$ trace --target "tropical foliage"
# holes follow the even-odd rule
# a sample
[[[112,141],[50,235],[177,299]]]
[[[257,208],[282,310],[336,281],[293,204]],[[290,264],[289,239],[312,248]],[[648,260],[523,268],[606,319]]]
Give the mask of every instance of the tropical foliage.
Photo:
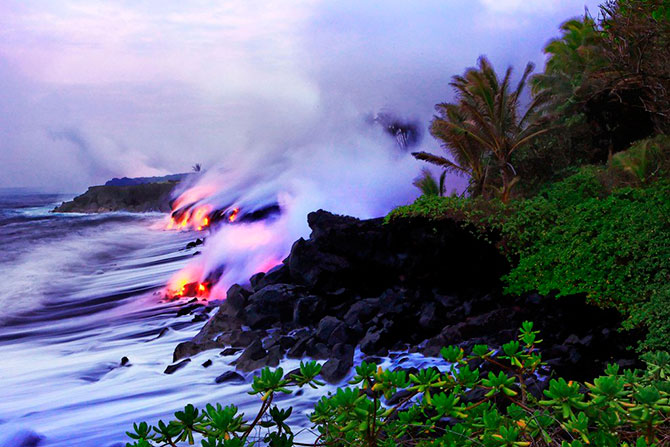
[[[447,173],[446,170],[441,173],[438,179],[435,178],[431,171],[427,169],[423,169],[421,175],[417,177],[413,183],[421,191],[423,196],[444,196],[446,192],[446,186],[445,182]]]
[[[463,76],[454,76],[450,85],[456,90],[457,102],[437,104],[436,109],[438,113],[431,124],[431,133],[442,142],[442,146],[455,161],[423,152],[412,153],[415,157],[441,166],[453,172],[468,174],[471,179],[470,194],[489,196],[495,191],[503,201],[508,201],[514,186],[518,180],[517,173],[511,163],[513,154],[547,130],[540,126],[537,113],[542,98],[538,97],[522,112],[521,102],[528,78],[533,69],[533,64],[528,64],[516,86],[512,86],[512,67],[508,68],[501,80],[486,57],[480,57],[478,67],[468,69]],[[498,173],[495,180],[490,178],[490,169]]]
[[[670,181],[664,180],[643,188],[624,187],[607,194],[597,178],[598,171],[590,169],[532,199],[517,202],[502,227],[507,249],[515,259],[514,267],[505,278],[508,284],[507,292],[516,294],[536,290],[543,294],[569,295],[584,294],[590,301],[603,307],[613,307],[629,318],[627,326],[641,325],[650,330],[647,346],[670,348],[670,337],[661,337],[655,331],[667,332],[670,327],[670,320],[655,321],[657,313],[652,307],[667,308],[670,304],[670,297],[659,295],[670,280]]]
[[[559,378],[539,379],[544,366],[538,346],[542,343],[531,322],[524,322],[517,338],[495,350],[485,345],[475,345],[469,354],[457,346],[444,347],[440,353],[450,366],[443,372],[435,368],[423,369],[413,373],[385,370],[374,364],[362,362],[348,386],[323,397],[315,406],[310,418],[313,428],[310,442],[306,444],[295,441],[296,431],[290,425],[291,407],[282,409],[272,403],[275,396],[305,386],[319,387],[321,383],[316,379],[321,367],[313,362],[301,364],[300,373],[285,375],[281,368],[274,371],[266,368],[253,381],[251,394],[261,396],[260,409],[253,419],[245,417],[235,406],[207,405],[203,411],[190,405],[175,413],[175,419],[152,426],[144,422],[135,425],[127,447],[174,446],[195,443],[195,436],[200,436],[202,447],[238,447],[263,443],[274,447],[307,446],[455,446],[511,447],[542,446],[583,447],[587,445],[644,447],[666,445],[670,437],[670,355],[664,352],[644,355],[646,370],[622,370],[616,365],[610,365],[602,376],[583,384]]]

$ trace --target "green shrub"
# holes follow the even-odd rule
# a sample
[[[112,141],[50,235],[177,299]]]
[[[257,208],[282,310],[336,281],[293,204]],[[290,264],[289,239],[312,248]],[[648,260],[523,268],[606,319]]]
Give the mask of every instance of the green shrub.
[[[643,140],[632,145],[630,149],[616,154],[612,157],[610,164],[611,171],[625,175],[636,184],[643,184],[653,180],[664,173],[664,169],[667,169],[670,162],[670,137],[666,135],[657,135],[656,137]]]
[[[462,223],[464,227],[474,228],[484,234],[500,227],[503,218],[507,211],[508,206],[498,199],[473,198],[454,196],[441,197],[432,195],[425,195],[420,197],[412,204],[395,208],[385,218],[385,224],[397,219],[408,219],[419,218],[433,220],[451,219]]]
[[[656,316],[666,311],[669,302],[666,285],[670,280],[670,181],[662,180],[643,188],[620,188],[604,196],[594,174],[585,171],[551,187],[546,193],[532,199],[517,202],[503,225],[503,236],[516,265],[505,278],[508,285],[506,291],[515,294],[536,290],[545,295],[554,293],[558,296],[584,293],[590,301],[602,307],[615,307],[628,317],[627,326],[642,325],[649,329],[648,346],[670,348],[670,337],[664,336],[670,329],[670,319],[658,320]]]
[[[294,443],[294,433],[288,420],[293,408],[282,409],[272,405],[274,396],[302,386],[321,386],[316,379],[321,367],[313,362],[301,364],[300,373],[286,377],[281,368],[273,371],[266,367],[253,381],[251,394],[261,396],[260,409],[253,419],[247,418],[234,406],[209,405],[202,411],[190,405],[175,413],[175,419],[167,423],[160,421],[153,427],[144,422],[134,425],[134,431],[127,434],[134,441],[126,447],[173,446],[195,443],[195,436],[202,436],[202,447],[241,447],[260,443],[276,447],[289,447],[294,445],[335,446],[459,446],[510,447],[543,446],[581,447],[588,444],[598,446],[665,446],[670,433],[670,355],[663,352],[644,355],[647,369],[619,371],[619,366],[610,365],[603,376],[584,384],[552,378],[543,393],[537,392],[537,373],[543,365],[538,346],[541,342],[531,323],[525,321],[517,338],[496,350],[477,344],[468,355],[458,346],[443,348],[440,354],[451,365],[445,373],[431,367],[409,375],[404,371],[392,371],[364,362],[359,365],[349,386],[323,397],[315,406],[311,416],[316,440],[309,444]],[[387,399],[399,392],[404,396],[391,405],[386,405]],[[491,369],[485,375],[474,365],[486,363]]]

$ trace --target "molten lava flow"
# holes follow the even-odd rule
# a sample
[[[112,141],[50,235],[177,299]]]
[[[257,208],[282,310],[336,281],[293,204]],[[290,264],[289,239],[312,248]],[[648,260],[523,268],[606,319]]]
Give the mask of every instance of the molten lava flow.
[[[239,212],[239,208],[234,208],[228,218],[229,222],[233,222],[237,219]]]
[[[209,216],[212,210],[212,207],[208,205],[203,205],[190,210],[183,211],[180,216],[174,217],[178,213],[173,212],[167,223],[165,228],[169,230],[178,230],[193,229],[201,231],[209,227],[211,222]]]
[[[199,278],[200,276],[199,271],[187,267],[187,268],[177,273],[169,282],[165,292],[166,299],[177,299],[185,297],[194,297],[206,299],[209,298],[212,285],[208,280],[200,281]]]
[[[211,207],[207,205],[197,207],[194,211],[188,218],[190,226],[200,231],[209,226],[209,215],[211,211]]]

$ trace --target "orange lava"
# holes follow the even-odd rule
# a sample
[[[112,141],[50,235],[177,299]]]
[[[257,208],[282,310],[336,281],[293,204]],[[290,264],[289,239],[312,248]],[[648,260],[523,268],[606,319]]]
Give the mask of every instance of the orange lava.
[[[239,212],[239,208],[234,208],[231,213],[228,219],[231,223],[235,221],[237,219]]]
[[[166,287],[165,294],[166,298],[171,299],[177,299],[187,297],[194,297],[206,299],[209,297],[212,284],[206,281],[199,281],[201,270],[188,267],[179,272],[172,278],[171,278]]]
[[[208,205],[205,205],[196,207],[192,210],[186,210],[178,222],[172,215],[166,225],[166,229],[171,230],[178,230],[193,229],[201,231],[209,227],[210,223],[209,213],[211,213],[212,207]]]

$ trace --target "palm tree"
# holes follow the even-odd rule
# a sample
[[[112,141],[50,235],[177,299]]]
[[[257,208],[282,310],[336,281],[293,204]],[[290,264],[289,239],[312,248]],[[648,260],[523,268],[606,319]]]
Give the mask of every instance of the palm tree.
[[[445,178],[446,180],[446,170],[441,173],[439,179],[436,179],[430,171],[424,168],[420,176],[415,179],[413,185],[420,189],[423,195],[428,196],[444,196],[446,191]]]
[[[484,194],[488,173],[488,163],[484,156],[483,146],[474,143],[466,134],[446,123],[457,123],[464,126],[465,118],[458,105],[443,103],[435,106],[438,114],[431,123],[430,130],[431,135],[442,142],[441,147],[452,157],[450,159],[425,152],[415,152],[411,154],[416,158],[440,166],[447,172],[459,175],[468,175],[470,179],[469,193],[473,196],[478,196]]]
[[[588,81],[592,81],[592,75],[603,67],[605,63],[602,47],[602,35],[593,19],[586,14],[581,20],[573,19],[562,24],[560,28],[562,32],[561,37],[552,40],[544,47],[544,53],[549,56],[546,63],[544,72],[532,77],[533,92],[537,95],[544,95],[547,99],[545,106],[549,109],[566,114],[572,115],[570,108],[576,104],[589,88]]]
[[[511,158],[514,152],[527,145],[540,135],[547,131],[539,119],[539,107],[545,99],[541,96],[534,97],[524,112],[521,112],[521,97],[525,90],[528,78],[534,67],[532,63],[528,64],[515,88],[511,87],[512,67],[507,69],[503,78],[499,78],[488,59],[483,56],[478,59],[478,67],[468,69],[463,76],[454,76],[450,85],[455,88],[457,95],[457,102],[439,104],[435,107],[440,115],[435,117],[431,125],[431,133],[443,142],[443,146],[455,160],[454,162],[441,157],[432,158],[427,153],[414,153],[416,158],[442,165],[449,169],[470,174],[474,183],[480,182],[479,191],[472,192],[486,195],[490,187],[488,171],[491,166],[497,168],[500,176],[499,194],[504,203],[509,200],[512,189],[518,180],[516,173],[511,163]]]

